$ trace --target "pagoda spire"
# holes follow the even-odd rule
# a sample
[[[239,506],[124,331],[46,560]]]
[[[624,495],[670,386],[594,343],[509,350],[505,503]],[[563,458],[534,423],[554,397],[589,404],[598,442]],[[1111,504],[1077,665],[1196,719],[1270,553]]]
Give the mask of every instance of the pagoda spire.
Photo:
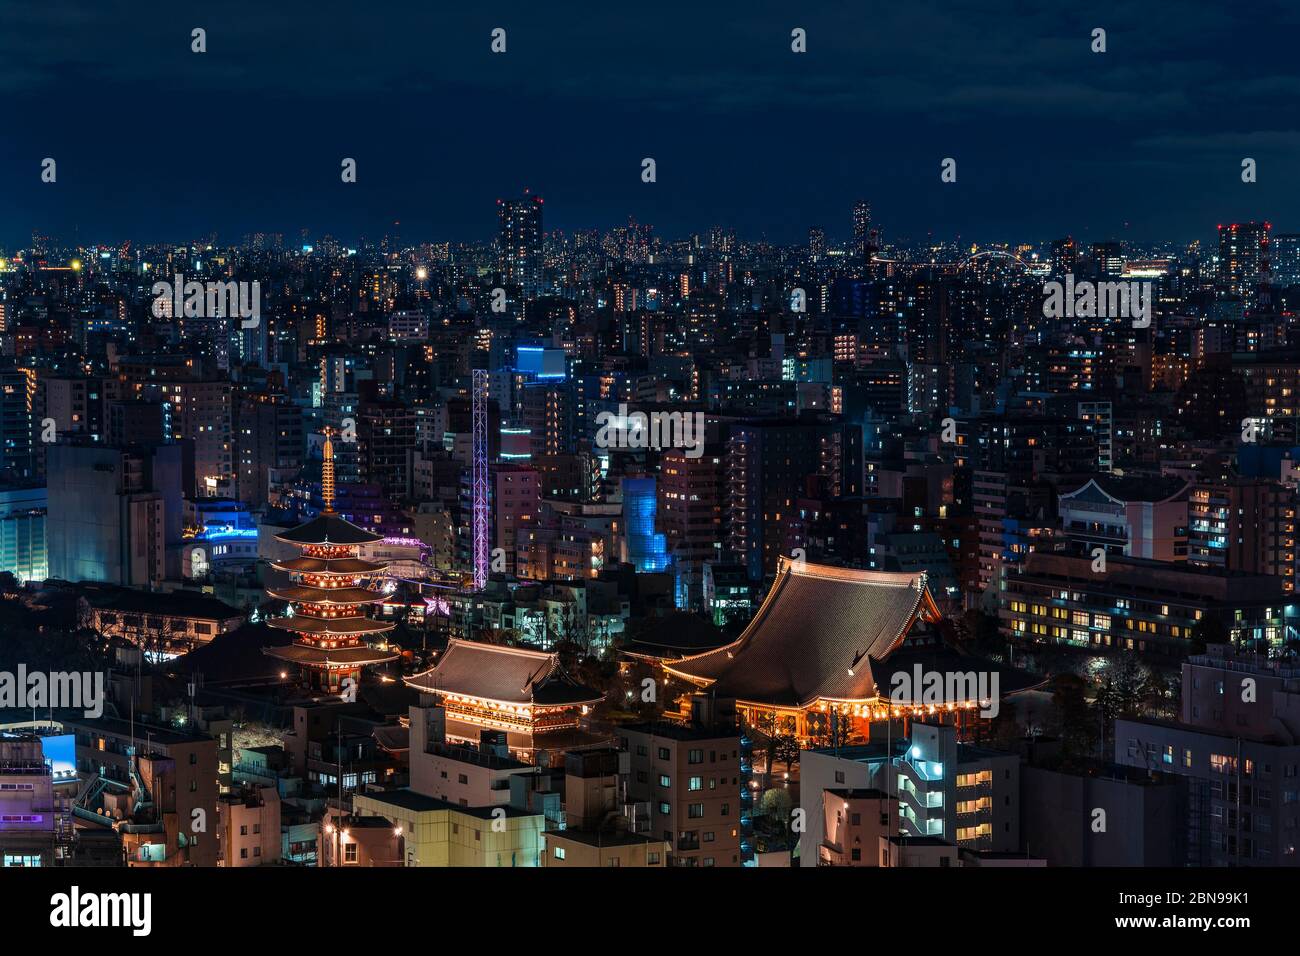
[[[331,438],[332,429],[327,426],[324,430],[325,438],[322,450],[323,457],[322,470],[322,495],[324,506],[323,513],[334,514],[335,481],[333,453],[333,444]]]

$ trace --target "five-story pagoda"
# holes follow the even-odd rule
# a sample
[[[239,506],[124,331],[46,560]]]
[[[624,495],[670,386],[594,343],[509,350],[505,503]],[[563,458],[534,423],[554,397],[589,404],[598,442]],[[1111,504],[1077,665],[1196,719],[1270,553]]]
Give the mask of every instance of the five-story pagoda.
[[[396,625],[367,617],[363,606],[381,602],[384,595],[366,586],[366,580],[383,571],[387,565],[361,559],[358,555],[359,546],[380,540],[382,536],[365,530],[340,517],[334,510],[333,446],[327,431],[323,448],[322,485],[323,510],[319,516],[276,537],[280,541],[301,547],[301,557],[272,563],[273,567],[291,574],[290,586],[266,589],[271,596],[291,603],[293,615],[270,619],[268,625],[296,634],[292,644],[264,649],[265,654],[301,666],[311,687],[334,695],[358,686],[362,668],[394,660],[399,655],[371,647],[364,637],[389,631]]]

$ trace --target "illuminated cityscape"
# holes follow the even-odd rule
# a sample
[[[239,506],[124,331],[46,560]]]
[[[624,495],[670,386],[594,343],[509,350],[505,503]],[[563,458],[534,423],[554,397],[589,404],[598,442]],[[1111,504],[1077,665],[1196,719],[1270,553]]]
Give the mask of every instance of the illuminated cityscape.
[[[1007,13],[759,10],[741,21],[677,7],[689,30],[609,11],[568,19],[534,10],[438,20],[443,56],[411,47],[431,10],[396,28],[377,10],[322,17],[245,9],[240,3],[142,53],[166,17],[152,6],[121,24],[94,10],[53,40],[50,13],[24,13],[9,135],[26,157],[0,159],[0,523],[0,869],[83,872],[132,889],[135,870],[244,868],[236,894],[319,893],[281,918],[359,898],[292,870],[375,869],[372,902],[417,869],[707,870],[742,887],[754,915],[764,868],[801,884],[773,897],[805,900],[813,867],[872,871],[826,879],[906,879],[903,870],[996,868],[1036,880],[1027,898],[963,871],[962,907],[1018,911],[1083,892],[1052,881],[1058,871],[1110,872],[1106,915],[1122,914],[1137,870],[1181,874],[1300,867],[1300,203],[1286,184],[1295,160],[1282,41],[1236,13],[1197,14],[1231,56],[1164,13],[1169,33],[1058,12]],[[215,166],[202,136],[181,148],[125,142],[97,166],[90,155],[162,109],[193,116],[249,116],[248,130]],[[638,907],[681,872],[608,887]],[[469,893],[531,918],[515,890],[484,882]],[[95,105],[101,97],[147,116],[111,133]],[[1043,131],[1085,128],[1074,153]],[[92,31],[121,41],[120,60],[92,45]],[[280,38],[250,39],[242,15]]]

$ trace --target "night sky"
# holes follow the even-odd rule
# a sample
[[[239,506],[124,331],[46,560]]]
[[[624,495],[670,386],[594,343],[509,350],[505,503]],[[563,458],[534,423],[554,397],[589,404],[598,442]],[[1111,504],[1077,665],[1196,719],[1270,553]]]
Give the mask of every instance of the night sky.
[[[1300,70],[1295,48],[1300,11],[1271,3],[982,3],[924,0],[884,3],[477,3],[313,3],[225,0],[219,4],[132,2],[50,4],[4,0],[0,22],[0,85],[4,99],[0,160],[0,247],[25,246],[33,228],[67,241],[186,240],[213,232],[230,242],[253,230],[376,239],[400,219],[402,241],[490,238],[495,227],[494,199],[531,188],[546,199],[546,228],[611,227],[634,217],[670,237],[725,224],[746,237],[801,243],[812,225],[846,236],[853,201],[867,198],[888,239],[1041,240],[1070,232],[1086,240],[1205,238],[1219,221],[1269,217],[1278,231],[1300,231]],[[1242,184],[1239,163],[1247,155],[1259,161],[1259,182]],[[358,159],[358,183],[339,182],[342,157]],[[957,158],[958,183],[940,183],[940,160]],[[58,184],[40,183],[40,161],[58,160]],[[193,27],[207,29],[207,54],[189,52]],[[508,53],[492,55],[489,33],[506,28]],[[794,26],[808,30],[808,53],[789,50]],[[1090,52],[1092,28],[1106,28],[1108,53]],[[641,183],[641,159],[658,162],[658,183]]]

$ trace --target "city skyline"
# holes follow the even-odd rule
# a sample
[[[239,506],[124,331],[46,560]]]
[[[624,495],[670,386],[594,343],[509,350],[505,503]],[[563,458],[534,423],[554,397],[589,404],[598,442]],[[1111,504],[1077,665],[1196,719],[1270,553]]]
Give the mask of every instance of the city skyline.
[[[0,254],[31,253],[37,244],[72,254],[76,250],[114,248],[128,241],[134,249],[212,246],[219,249],[238,249],[274,241],[279,251],[308,253],[320,251],[315,247],[327,238],[349,253],[375,248],[387,240],[399,240],[387,250],[387,254],[417,250],[423,246],[448,246],[454,249],[486,250],[499,255],[500,231],[496,206],[537,194],[526,188],[515,194],[502,193],[483,214],[483,227],[470,235],[413,235],[400,218],[361,235],[340,234],[300,224],[224,233],[210,229],[176,237],[142,234],[87,235],[78,229],[69,236],[36,226],[11,243],[0,245]],[[1293,229],[1272,216],[1220,217],[1194,234],[1158,235],[1140,239],[1122,234],[1090,235],[1086,230],[1065,228],[1056,232],[977,239],[959,234],[896,235],[873,217],[872,228],[882,230],[883,247],[914,253],[950,245],[962,249],[1028,248],[1046,254],[1053,242],[1073,238],[1081,247],[1118,241],[1129,251],[1159,250],[1172,254],[1198,242],[1206,253],[1213,256],[1218,230],[1234,224],[1253,222],[1268,223],[1274,236],[1300,235],[1300,219]],[[603,238],[631,226],[651,229],[652,241],[671,246],[696,239],[706,248],[714,231],[719,230],[740,244],[792,251],[809,247],[815,231],[827,248],[850,254],[856,241],[849,203],[839,224],[813,223],[801,234],[779,242],[763,234],[749,234],[729,227],[725,222],[701,222],[680,232],[661,232],[653,222],[613,217],[606,222],[565,227],[551,225],[552,204],[548,204],[542,238],[570,241],[576,236],[593,233]],[[920,266],[924,260],[907,260]]]

